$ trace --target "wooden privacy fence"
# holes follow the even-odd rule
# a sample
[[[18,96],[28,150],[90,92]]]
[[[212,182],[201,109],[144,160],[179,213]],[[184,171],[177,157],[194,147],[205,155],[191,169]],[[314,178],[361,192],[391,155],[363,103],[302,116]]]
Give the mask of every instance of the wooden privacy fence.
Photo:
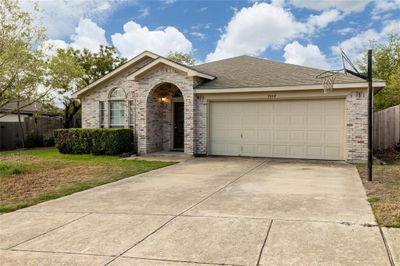
[[[374,113],[374,128],[373,135],[374,149],[386,149],[394,147],[398,143],[400,143],[400,104]]]
[[[25,118],[22,124],[23,129],[25,137],[29,134],[37,134],[46,137],[51,136],[54,130],[63,127],[63,119],[60,117],[43,117],[34,118],[30,117]],[[19,147],[21,143],[22,139],[21,129],[18,122],[0,122],[0,150],[14,149]]]

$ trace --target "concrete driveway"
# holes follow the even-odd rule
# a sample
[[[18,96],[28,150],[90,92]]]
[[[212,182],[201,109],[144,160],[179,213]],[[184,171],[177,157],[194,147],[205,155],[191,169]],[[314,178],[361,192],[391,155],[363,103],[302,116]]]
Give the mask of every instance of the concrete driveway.
[[[0,265],[7,265],[219,265],[390,265],[388,254],[380,231],[376,224],[355,167],[341,162],[334,163],[307,161],[235,158],[197,158],[164,168],[11,213],[0,216]]]

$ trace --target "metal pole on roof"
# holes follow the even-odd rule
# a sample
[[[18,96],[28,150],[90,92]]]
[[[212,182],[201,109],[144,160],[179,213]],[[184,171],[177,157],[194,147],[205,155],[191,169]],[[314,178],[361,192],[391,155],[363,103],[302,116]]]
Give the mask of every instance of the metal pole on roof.
[[[373,98],[372,75],[372,51],[370,48],[368,51],[367,75],[368,87],[368,181],[372,181],[372,175],[373,155]]]

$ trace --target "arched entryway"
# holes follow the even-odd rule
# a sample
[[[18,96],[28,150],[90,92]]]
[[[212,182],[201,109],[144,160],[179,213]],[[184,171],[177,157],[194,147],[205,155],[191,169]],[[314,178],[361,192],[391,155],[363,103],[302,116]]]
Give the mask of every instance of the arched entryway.
[[[180,89],[175,85],[171,83],[163,83],[154,87],[150,92],[147,98],[146,107],[146,147],[147,153],[151,152],[176,150],[177,151],[184,151],[184,140],[185,136],[184,127],[184,98]]]

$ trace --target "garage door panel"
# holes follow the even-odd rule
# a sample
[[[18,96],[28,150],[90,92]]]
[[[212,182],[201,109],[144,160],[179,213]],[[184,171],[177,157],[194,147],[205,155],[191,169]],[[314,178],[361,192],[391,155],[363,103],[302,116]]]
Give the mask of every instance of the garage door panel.
[[[304,144],[306,140],[306,135],[307,135],[305,131],[299,130],[289,131],[290,135],[290,143],[299,144]]]
[[[258,122],[258,120],[257,113],[256,113],[249,115],[247,114],[243,115],[242,120],[242,127],[245,128],[257,128]]]
[[[215,102],[210,103],[210,154],[222,155],[261,156],[276,157],[320,159],[343,159],[344,147],[343,141],[344,137],[344,100],[328,99],[330,100],[307,100],[283,101]]]
[[[307,157],[305,158],[323,158],[324,155],[323,152],[322,146],[308,145],[307,148]]]
[[[307,127],[306,123],[307,119],[304,115],[291,115],[290,118],[290,127],[296,129],[306,129]]]
[[[264,143],[271,144],[273,143],[273,132],[270,127],[269,129],[265,130],[258,130],[257,133],[257,142],[261,144],[266,144]]]
[[[307,128],[310,130],[314,130],[323,129],[324,127],[324,117],[321,115],[316,115],[312,114],[314,115],[309,115],[307,118],[308,122],[307,124]]]
[[[274,131],[274,144],[285,144],[289,143],[290,139],[290,131],[286,130],[278,130]]]
[[[291,145],[289,148],[289,153],[290,157],[297,158],[306,158],[306,147],[303,145]]]
[[[276,157],[290,157],[289,152],[289,147],[288,145],[284,145],[274,144],[273,147],[273,155]]]

